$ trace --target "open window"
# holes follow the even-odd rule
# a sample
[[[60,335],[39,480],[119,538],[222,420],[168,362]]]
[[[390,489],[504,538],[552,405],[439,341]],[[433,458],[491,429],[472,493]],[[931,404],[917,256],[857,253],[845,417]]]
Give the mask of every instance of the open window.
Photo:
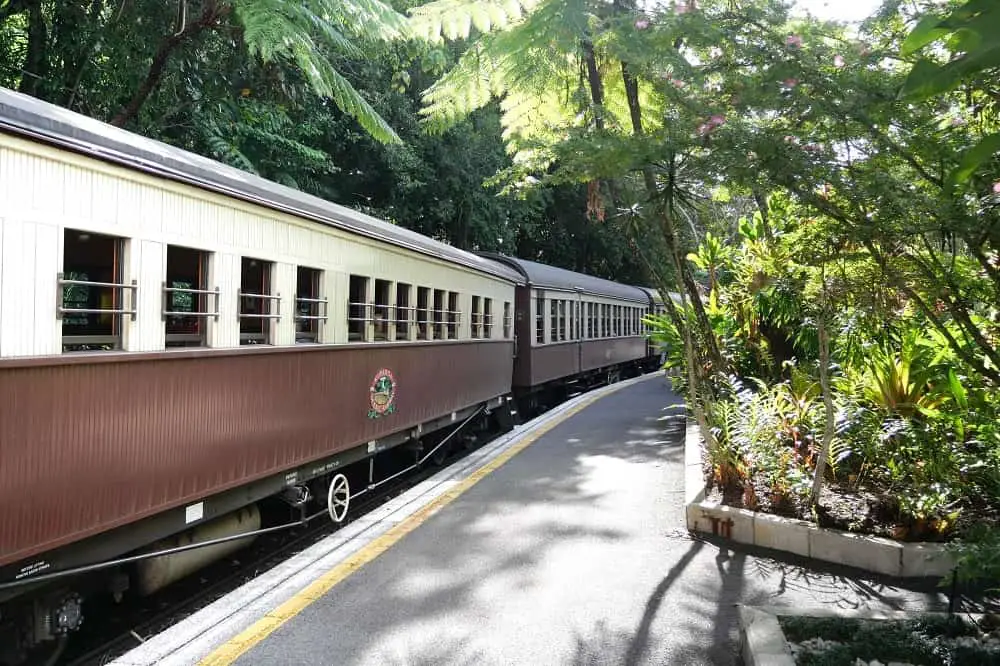
[[[241,267],[241,285],[238,293],[240,328],[240,345],[273,344],[273,323],[280,319],[280,296],[271,293],[273,281],[273,262],[247,257],[243,257]]]
[[[348,340],[358,342],[366,340],[367,324],[369,320],[368,314],[369,310],[367,296],[369,278],[364,276],[350,275],[349,280],[348,315]]]
[[[558,311],[559,301],[556,299],[549,299],[550,304],[549,337],[549,342],[555,342],[559,340],[559,328]]]
[[[445,291],[434,289],[434,339],[445,339],[446,335]]]
[[[63,271],[58,275],[57,316],[62,321],[62,351],[67,352],[102,351],[119,350],[123,348],[122,333],[125,315],[134,321],[136,317],[137,286],[134,280],[129,284],[123,283],[123,270],[124,238],[70,229],[64,232],[64,248]]]
[[[328,320],[327,312],[328,300],[321,295],[321,288],[323,272],[321,270],[298,265],[295,301],[295,319],[296,343],[317,343],[320,339],[320,326]]]
[[[479,338],[482,336],[481,325],[482,322],[481,297],[473,295],[472,298],[472,309],[470,323],[470,333],[472,338]]]
[[[456,292],[448,292],[448,339],[458,339],[458,329],[460,321],[459,294]]]
[[[389,329],[391,321],[391,281],[376,279],[375,284],[374,321],[374,340],[381,342],[389,341]]]
[[[562,299],[558,301],[559,337],[560,341],[567,341],[567,301]]]
[[[219,288],[208,289],[208,276],[211,253],[190,248],[168,245],[166,257],[166,281],[164,285],[163,314],[165,330],[165,347],[196,347],[207,346],[207,330],[209,319],[219,320]]]
[[[492,336],[492,299],[490,298],[484,297],[483,302],[483,337],[489,340]]]
[[[417,340],[430,340],[430,288],[426,287],[418,287],[417,316]]]
[[[542,294],[539,290],[536,295],[535,332],[536,330],[536,343],[540,344],[544,343],[544,299]]]
[[[397,283],[395,320],[396,332],[395,336],[396,340],[411,340],[410,323],[412,319],[411,297],[411,285],[403,283]]]

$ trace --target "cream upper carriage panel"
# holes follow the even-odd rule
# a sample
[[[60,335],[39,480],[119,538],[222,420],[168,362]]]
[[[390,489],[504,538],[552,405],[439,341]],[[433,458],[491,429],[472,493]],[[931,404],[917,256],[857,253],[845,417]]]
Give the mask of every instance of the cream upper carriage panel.
[[[56,318],[58,282],[68,250],[106,234],[123,239],[113,259],[119,271],[110,309],[122,311],[120,345],[127,351],[153,351],[165,348],[165,284],[173,256],[197,262],[203,285],[185,285],[200,293],[183,295],[204,310],[202,333],[204,346],[229,347],[245,343],[244,320],[237,315],[249,297],[239,295],[247,273],[264,264],[269,297],[257,300],[278,319],[260,318],[270,344],[294,344],[299,335],[292,317],[305,272],[314,271],[316,297],[312,312],[325,318],[312,340],[320,342],[349,341],[347,315],[352,277],[366,278],[364,314],[371,324],[377,288],[391,288],[390,316],[418,317],[417,300],[427,290],[431,320],[436,298],[456,321],[457,335],[442,333],[439,337],[503,337],[499,325],[485,335],[484,320],[497,322],[522,277],[510,268],[377,219],[14,92],[0,88],[0,357],[57,354],[62,350],[62,321]],[[396,322],[402,336],[408,324]]]

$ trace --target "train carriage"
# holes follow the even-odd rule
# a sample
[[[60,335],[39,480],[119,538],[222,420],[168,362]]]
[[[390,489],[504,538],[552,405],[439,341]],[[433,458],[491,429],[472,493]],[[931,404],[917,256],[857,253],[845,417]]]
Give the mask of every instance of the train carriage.
[[[50,578],[52,573],[204,538],[247,533],[261,524],[253,502],[279,494],[295,505],[313,498],[336,518],[339,468],[502,407],[511,387],[514,351],[513,306],[523,275],[509,266],[446,245],[399,227],[17,93],[0,89],[0,663],[14,663],[23,649],[73,630],[79,620],[78,578]],[[99,579],[119,592],[132,585],[149,592],[185,571],[162,573],[163,557],[136,562],[137,576]]]
[[[646,336],[642,320],[651,306],[650,295],[639,288],[531,261],[484,252],[483,255],[516,269],[525,282],[517,288],[515,307],[515,327],[518,343],[512,386],[521,399],[553,393],[557,399],[575,386],[612,381],[624,372],[637,372],[647,361]]]

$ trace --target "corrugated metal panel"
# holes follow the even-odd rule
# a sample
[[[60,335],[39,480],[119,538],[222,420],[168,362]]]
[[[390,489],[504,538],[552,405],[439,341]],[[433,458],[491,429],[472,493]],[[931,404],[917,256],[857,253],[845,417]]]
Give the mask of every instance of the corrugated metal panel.
[[[6,218],[4,224],[4,240],[2,260],[0,289],[2,293],[4,331],[0,349],[0,357],[32,356],[34,345],[33,339],[34,309],[34,286],[31,279],[34,275],[34,250],[35,226],[18,219]],[[50,300],[54,309],[55,291]]]
[[[34,269],[31,275],[31,284],[22,284],[23,289],[30,290],[33,309],[33,317],[31,323],[31,334],[32,348],[30,353],[36,355],[49,355],[59,353],[61,348],[61,325],[55,316],[56,307],[57,275],[60,269],[58,259],[61,240],[58,227],[40,223],[35,226],[35,237],[31,249],[34,255]]]
[[[536,386],[552,380],[577,374],[579,370],[579,345],[575,342],[537,346],[531,349],[531,385]]]
[[[137,319],[134,325],[126,319],[126,329],[131,334],[128,343],[130,351],[152,351],[164,349],[165,340],[164,322],[162,317],[163,305],[163,294],[162,289],[166,271],[166,248],[162,243],[150,241],[131,241],[130,246],[129,270],[131,274],[128,280],[136,279],[139,285]]]
[[[583,341],[581,348],[581,372],[606,366],[644,358],[646,354],[646,343],[644,337],[627,337],[598,340]]]
[[[279,210],[386,242],[517,283],[521,278],[516,272],[501,264],[434,240],[409,230],[266,180],[240,170],[160,142],[126,131],[31,97],[0,87],[0,126],[7,132],[55,143],[61,147],[162,177],[183,182]],[[110,220],[116,203],[111,200],[97,200],[94,205]]]
[[[92,356],[43,365],[35,359],[0,363],[0,566],[140,518],[430,420],[509,392],[512,345],[506,342],[264,349],[248,352],[171,352],[153,355]],[[396,412],[380,419],[369,419],[369,387],[380,368],[390,369],[397,379]]]

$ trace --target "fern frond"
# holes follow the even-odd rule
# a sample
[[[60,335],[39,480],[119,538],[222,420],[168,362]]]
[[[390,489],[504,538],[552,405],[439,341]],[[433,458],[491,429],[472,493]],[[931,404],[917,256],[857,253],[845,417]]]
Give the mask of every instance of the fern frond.
[[[277,0],[239,0],[236,4],[237,16],[244,28],[244,38],[252,55],[256,55],[266,62],[285,57],[292,60],[319,95],[331,98],[343,112],[355,118],[372,137],[383,143],[399,143],[400,139],[390,126],[325,57],[313,35],[320,37],[333,49],[349,56],[362,57],[362,51],[336,28],[336,24],[345,25],[365,37],[399,36],[405,28],[404,18],[379,0],[300,0],[296,3]]]
[[[495,29],[502,30],[517,22],[538,5],[541,0],[436,0],[410,10],[409,25],[414,34],[432,43],[439,43],[445,38],[451,40],[468,38],[473,26],[482,33],[489,33]]]
[[[424,108],[419,111],[424,118],[424,125],[427,130],[437,133],[445,131],[490,102],[494,95],[499,96],[505,91],[503,76],[504,59],[494,45],[494,40],[487,37],[482,43],[464,52],[454,67],[423,93]]]
[[[318,93],[333,100],[342,111],[352,117],[376,140],[388,144],[403,143],[392,128],[346,79],[327,60],[317,57],[313,51],[294,49],[293,56],[300,67]]]
[[[346,29],[361,37],[384,41],[412,37],[412,32],[406,16],[398,12],[390,5],[378,0],[313,0],[326,8],[321,13],[331,21],[336,21]]]

